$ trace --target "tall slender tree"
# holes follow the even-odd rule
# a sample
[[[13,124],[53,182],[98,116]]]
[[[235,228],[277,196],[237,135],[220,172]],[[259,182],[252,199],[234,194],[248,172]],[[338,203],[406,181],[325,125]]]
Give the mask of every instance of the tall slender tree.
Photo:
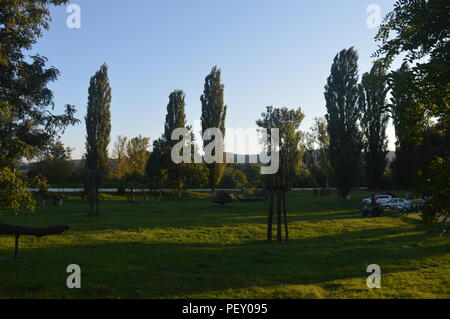
[[[357,85],[358,79],[358,53],[352,46],[350,49],[345,49],[338,53],[334,59],[325,89],[325,96],[327,112],[326,117],[328,124],[328,130],[330,138],[329,152],[330,156],[330,160],[336,185],[341,198],[347,198],[351,190],[355,185],[357,180],[360,163],[362,144],[362,135],[358,126],[358,121],[360,117],[360,111],[357,104],[358,94],[358,89]]]
[[[387,142],[386,129],[389,117],[386,96],[388,91],[386,67],[381,61],[375,61],[370,72],[362,74],[361,84],[358,86],[359,92],[359,97],[358,102],[361,113],[361,125],[364,141],[365,172],[369,189],[377,190],[381,187],[382,179],[387,163]]]
[[[200,99],[202,104],[202,112],[201,116],[202,134],[209,128],[218,128],[222,133],[223,138],[225,138],[225,122],[227,107],[224,103],[224,86],[221,81],[221,70],[214,65],[209,75],[205,77],[204,92]],[[209,171],[209,185],[213,190],[214,192],[223,175],[225,167],[225,163],[213,163],[211,164],[206,164]],[[211,142],[209,141],[204,141],[204,146]]]
[[[87,134],[86,137],[86,162],[89,174],[89,201],[90,205],[89,210],[89,216],[99,215],[98,189],[101,183],[102,177],[106,175],[109,163],[108,158],[108,147],[110,140],[111,123],[110,122],[111,117],[110,113],[111,93],[111,89],[108,76],[108,67],[104,63],[92,78],[91,76],[89,91],[87,110],[87,114],[85,118]]]
[[[171,148],[178,142],[171,140],[173,131],[178,128],[185,128],[189,130],[192,128],[186,125],[185,102],[185,93],[181,90],[174,90],[169,97],[169,102],[167,106],[167,111],[164,130],[164,140],[167,145],[165,155],[166,153],[166,166],[169,177],[169,180],[173,181],[174,185],[177,189],[179,198],[181,197],[181,193],[184,183],[188,163],[181,163],[177,164],[172,161],[170,157],[171,155]]]

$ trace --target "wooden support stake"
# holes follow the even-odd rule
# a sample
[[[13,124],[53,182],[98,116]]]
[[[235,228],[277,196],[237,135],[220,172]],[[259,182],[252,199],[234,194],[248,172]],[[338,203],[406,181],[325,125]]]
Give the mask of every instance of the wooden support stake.
[[[18,260],[17,259],[19,244],[19,240],[20,236],[21,235],[17,234],[15,236],[15,249],[14,260]]]

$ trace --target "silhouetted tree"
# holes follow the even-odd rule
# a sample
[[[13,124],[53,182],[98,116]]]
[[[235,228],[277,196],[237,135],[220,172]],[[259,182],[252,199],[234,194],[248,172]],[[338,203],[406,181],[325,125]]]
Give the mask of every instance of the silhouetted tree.
[[[330,140],[329,151],[334,180],[341,198],[346,198],[349,194],[352,187],[356,184],[360,163],[362,144],[362,135],[358,126],[358,121],[360,117],[360,111],[357,104],[358,92],[357,84],[358,80],[358,55],[355,49],[353,48],[339,52],[334,59],[325,89],[325,96],[327,112],[326,118],[328,123],[328,129]]]
[[[409,90],[416,101],[414,113],[419,113],[423,111],[426,115],[436,119],[435,132],[441,135],[448,147],[450,143],[450,118],[449,114],[450,96],[449,92],[450,72],[450,44],[448,32],[450,25],[448,1],[442,0],[398,0],[394,5],[394,10],[387,15],[375,39],[381,41],[381,45],[375,56],[382,56],[390,63],[397,55],[406,54],[405,59],[411,63],[418,62],[411,68],[408,81]],[[450,196],[450,189],[448,185],[450,161],[450,148],[446,147],[441,154],[436,156],[426,173],[421,176],[420,191],[422,195],[430,195],[432,199],[427,206],[427,216],[426,221],[436,220],[438,215],[450,210],[449,200]],[[412,134],[423,129],[421,120],[406,129]],[[418,139],[418,144],[422,143],[424,139]],[[436,178],[443,174],[444,178]]]
[[[386,167],[387,163],[387,143],[386,128],[389,120],[387,103],[386,102],[386,95],[388,91],[387,80],[386,67],[381,61],[375,61],[370,72],[363,74],[359,87],[359,97],[358,102],[361,113],[361,126],[364,139],[364,144],[365,172],[369,189],[375,190],[379,190]]]
[[[422,142],[424,129],[428,126],[428,120],[424,109],[418,106],[418,102],[414,87],[411,84],[413,75],[410,71],[408,64],[404,63],[398,70],[391,73],[389,83],[391,90],[391,98],[390,109],[396,136],[396,155],[392,165],[393,176],[395,185],[400,188],[410,188],[416,186],[419,181],[419,161],[420,151],[419,146]]]

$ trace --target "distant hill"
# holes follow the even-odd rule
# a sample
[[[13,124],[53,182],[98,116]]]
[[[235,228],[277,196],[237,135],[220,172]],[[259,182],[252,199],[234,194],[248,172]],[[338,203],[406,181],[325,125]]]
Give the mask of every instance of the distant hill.
[[[236,163],[245,164],[253,163],[258,164],[262,164],[259,158],[259,154],[252,154],[244,155],[226,152],[227,163],[228,161],[229,163],[229,159],[233,159],[235,164]],[[31,163],[22,162],[19,167],[18,170],[23,171],[28,171],[31,167]],[[389,151],[387,156],[389,164],[390,163],[395,159],[395,152],[391,151]],[[75,159],[70,161],[74,164],[75,169],[76,168],[80,167],[82,160],[80,159]],[[114,159],[110,159],[110,165],[116,161]]]
[[[244,164],[251,164],[249,163],[258,164],[262,164],[259,158],[259,154],[250,154],[244,155],[226,152],[226,159],[227,163]]]
[[[34,162],[23,162],[19,165],[18,170],[21,171],[26,171],[30,170],[33,163]],[[73,163],[74,167],[77,168],[81,165],[81,159],[73,159],[75,160],[70,160],[71,163]]]

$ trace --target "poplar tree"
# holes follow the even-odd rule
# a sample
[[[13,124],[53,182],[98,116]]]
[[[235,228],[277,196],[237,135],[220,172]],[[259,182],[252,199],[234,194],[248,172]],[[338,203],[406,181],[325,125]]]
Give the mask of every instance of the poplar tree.
[[[202,104],[202,112],[201,116],[202,134],[209,128],[218,128],[222,133],[223,138],[225,138],[225,122],[227,107],[224,103],[224,86],[221,82],[221,70],[214,65],[209,75],[205,77],[204,92],[200,99]],[[209,172],[209,186],[214,192],[223,175],[225,167],[224,160],[220,163],[205,164]],[[204,147],[213,141],[204,141]],[[214,156],[216,154],[210,154]]]
[[[89,178],[88,182],[89,202],[89,216],[99,215],[98,194],[98,190],[103,176],[105,176],[108,168],[108,147],[110,140],[111,123],[110,122],[111,117],[110,113],[111,93],[111,89],[108,77],[108,67],[104,63],[92,78],[91,76],[89,91],[87,110],[87,114],[85,118],[87,134],[86,137],[86,162]],[[94,213],[94,207],[96,203],[96,210]]]
[[[361,126],[364,139],[365,172],[369,189],[375,190],[379,190],[381,185],[382,179],[387,163],[387,142],[386,129],[389,117],[386,97],[388,90],[386,68],[380,61],[375,61],[370,72],[363,74],[361,82],[359,86],[359,97],[358,102],[361,113]]]
[[[185,101],[185,93],[181,90],[174,90],[169,96],[169,102],[167,106],[167,111],[164,130],[164,140],[168,146],[164,148],[165,152],[165,166],[167,170],[170,181],[173,181],[174,185],[177,189],[179,198],[181,198],[181,191],[184,185],[184,181],[188,163],[180,163],[178,164],[174,163],[170,157],[172,147],[179,142],[171,140],[172,132],[178,128],[185,128],[189,130],[192,129],[188,126],[186,126]]]
[[[327,84],[325,87],[325,96],[327,112],[326,117],[328,124],[328,130],[330,139],[329,150],[330,159],[335,183],[341,198],[347,198],[351,190],[356,184],[360,162],[362,143],[362,135],[358,127],[358,121],[360,117],[360,111],[357,104],[358,96],[358,65],[357,67],[358,56],[357,52],[352,46],[349,50],[344,49],[335,56],[331,69],[331,73],[327,80]]]

